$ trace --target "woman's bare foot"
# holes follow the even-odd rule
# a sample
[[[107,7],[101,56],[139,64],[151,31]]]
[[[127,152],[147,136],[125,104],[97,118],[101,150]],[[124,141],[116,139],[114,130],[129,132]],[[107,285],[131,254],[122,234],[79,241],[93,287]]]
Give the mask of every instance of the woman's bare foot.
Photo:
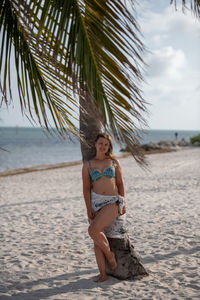
[[[106,274],[101,274],[93,281],[96,282],[103,282],[107,280],[108,280],[108,278]]]
[[[117,267],[117,263],[115,258],[115,254],[112,252],[111,251],[112,255],[111,257],[108,261],[109,265],[112,272],[114,272],[115,271]]]

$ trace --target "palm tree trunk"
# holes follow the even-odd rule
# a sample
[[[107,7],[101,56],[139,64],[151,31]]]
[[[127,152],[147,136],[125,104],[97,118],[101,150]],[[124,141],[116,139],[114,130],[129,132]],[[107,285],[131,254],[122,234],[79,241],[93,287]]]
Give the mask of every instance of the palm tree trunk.
[[[115,221],[114,225],[115,233],[120,227],[120,231],[125,233],[120,235],[122,237],[118,238],[113,237],[110,233],[108,238],[111,250],[115,253],[116,258],[118,266],[114,273],[112,272],[107,264],[107,272],[108,274],[120,279],[129,279],[142,276],[149,275],[141,263],[139,256],[134,249],[129,237],[125,230],[123,231],[122,226],[122,217],[118,217]],[[99,117],[98,112],[93,109],[92,101],[89,94],[85,92],[80,98],[80,130],[82,139],[81,142],[81,148],[83,162],[84,161],[88,160],[95,156],[94,139],[98,133],[102,131],[103,127]]]
[[[80,128],[81,142],[81,146],[82,158],[83,162],[89,160],[94,157],[95,154],[94,139],[103,129],[102,123],[100,120],[100,118],[98,113],[95,109],[90,95],[89,92],[83,91],[80,97]]]

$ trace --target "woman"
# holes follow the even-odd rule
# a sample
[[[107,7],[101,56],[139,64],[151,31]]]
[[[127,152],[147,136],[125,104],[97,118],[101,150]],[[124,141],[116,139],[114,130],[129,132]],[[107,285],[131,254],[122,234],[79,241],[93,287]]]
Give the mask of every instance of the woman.
[[[107,280],[106,267],[106,258],[111,270],[113,271],[117,268],[117,264],[114,253],[110,251],[109,243],[104,232],[104,231],[119,215],[123,215],[126,211],[124,200],[125,193],[121,167],[119,161],[113,156],[113,146],[111,137],[106,133],[104,134],[99,134],[95,141],[96,154],[93,159],[84,163],[82,171],[83,185],[83,191],[88,217],[90,224],[88,231],[90,236],[94,241],[94,247],[97,264],[100,272],[100,275],[97,281],[101,282]]]

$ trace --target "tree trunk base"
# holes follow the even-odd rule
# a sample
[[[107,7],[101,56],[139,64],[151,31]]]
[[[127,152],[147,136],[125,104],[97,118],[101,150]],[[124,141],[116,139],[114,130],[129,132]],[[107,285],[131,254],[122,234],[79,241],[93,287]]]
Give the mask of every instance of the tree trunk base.
[[[130,239],[127,234],[126,234],[124,238],[108,238],[111,250],[115,253],[115,255],[117,262],[117,268],[113,273],[110,269],[107,263],[106,270],[108,275],[111,275],[117,278],[122,280],[129,279],[137,279],[148,275],[148,273],[143,266],[140,260],[139,256],[134,249],[134,247],[131,243]]]

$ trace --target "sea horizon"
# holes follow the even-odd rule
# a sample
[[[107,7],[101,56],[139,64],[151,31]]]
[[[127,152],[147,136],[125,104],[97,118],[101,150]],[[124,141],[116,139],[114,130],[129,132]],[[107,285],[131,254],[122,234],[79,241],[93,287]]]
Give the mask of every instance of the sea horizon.
[[[183,128],[185,129],[181,128],[182,129],[174,128],[167,128],[169,129],[165,128],[146,128],[142,130],[152,130],[169,131],[199,131],[200,133],[200,128],[198,129],[193,129]],[[13,126],[12,124],[12,126],[8,125],[0,125],[0,128],[22,128],[35,129],[39,129],[48,130],[44,127],[38,126],[25,126],[17,125]],[[51,127],[48,129],[52,129],[56,130],[56,127]]]
[[[57,129],[50,129],[50,134],[46,129],[39,127],[0,126],[0,171],[13,170],[11,169],[31,167],[47,164],[56,164],[60,163],[73,162],[81,160],[81,154],[80,143],[78,139],[72,136],[72,140],[68,138],[63,138],[54,132]],[[198,130],[156,129],[144,129],[141,135],[140,143],[145,144],[151,142],[168,141],[172,141],[176,139],[175,133],[178,133],[177,140],[185,139],[187,142],[193,136],[200,133]],[[125,145],[118,143],[114,139],[114,152],[117,156],[121,153],[120,151]]]

